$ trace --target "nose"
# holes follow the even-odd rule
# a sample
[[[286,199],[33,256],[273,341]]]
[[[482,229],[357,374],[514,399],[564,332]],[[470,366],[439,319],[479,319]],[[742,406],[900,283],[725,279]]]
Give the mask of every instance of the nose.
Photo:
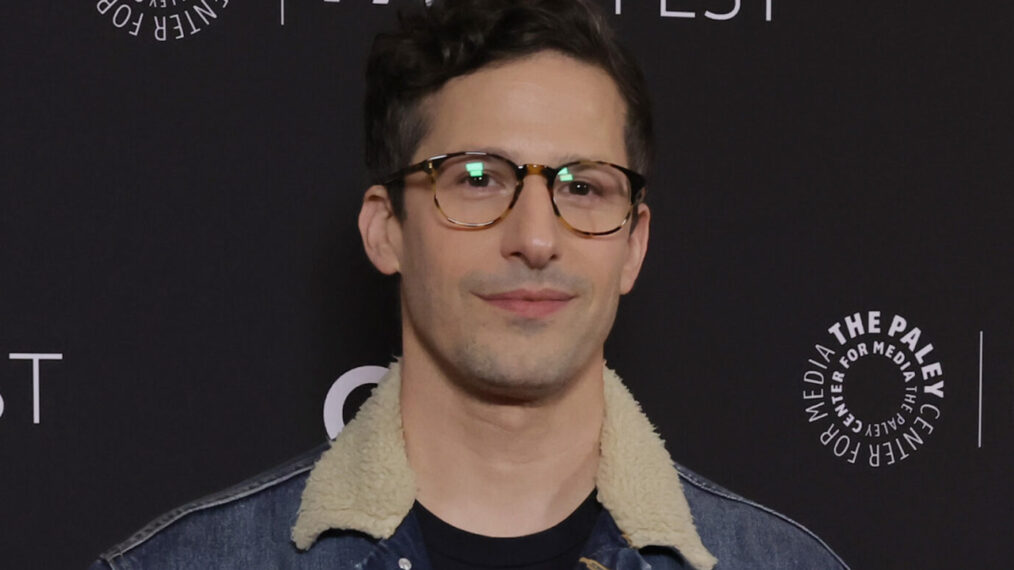
[[[551,194],[544,176],[532,173],[524,178],[524,186],[511,212],[502,222],[501,252],[504,257],[521,259],[528,267],[535,269],[543,268],[559,256],[559,235],[562,227],[556,218],[553,208]]]

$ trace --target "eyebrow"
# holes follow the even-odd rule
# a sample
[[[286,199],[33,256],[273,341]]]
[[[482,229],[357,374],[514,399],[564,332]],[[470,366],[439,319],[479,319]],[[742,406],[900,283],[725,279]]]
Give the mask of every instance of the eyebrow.
[[[509,159],[515,162],[518,162],[511,152],[499,147],[483,146],[477,145],[462,150],[468,150],[484,152],[499,155]],[[574,154],[568,154],[557,158],[554,162],[546,166],[556,166],[578,161],[583,160],[596,160],[586,156]]]

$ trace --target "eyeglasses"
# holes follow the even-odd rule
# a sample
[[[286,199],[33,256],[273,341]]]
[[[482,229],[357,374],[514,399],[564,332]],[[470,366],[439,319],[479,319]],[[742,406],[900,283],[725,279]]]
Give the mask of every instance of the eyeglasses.
[[[555,214],[569,230],[584,236],[601,236],[617,232],[630,220],[637,206],[644,198],[646,181],[642,175],[621,166],[601,161],[581,160],[554,167],[537,164],[517,164],[497,154],[475,151],[463,151],[431,157],[398,171],[382,182],[384,186],[399,182],[412,173],[423,171],[430,176],[436,206],[449,222],[462,227],[476,229],[491,227],[506,217],[514,206],[523,188],[524,178],[529,175],[542,175],[546,180]]]

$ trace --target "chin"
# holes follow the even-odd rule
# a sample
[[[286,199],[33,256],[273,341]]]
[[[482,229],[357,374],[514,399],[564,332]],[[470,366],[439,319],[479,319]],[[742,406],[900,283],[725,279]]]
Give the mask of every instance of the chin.
[[[487,350],[478,350],[474,346],[457,352],[453,367],[456,372],[451,376],[459,386],[483,400],[520,402],[544,399],[563,393],[578,376],[583,367],[573,359],[574,355],[563,352],[534,357],[530,354],[510,355]]]

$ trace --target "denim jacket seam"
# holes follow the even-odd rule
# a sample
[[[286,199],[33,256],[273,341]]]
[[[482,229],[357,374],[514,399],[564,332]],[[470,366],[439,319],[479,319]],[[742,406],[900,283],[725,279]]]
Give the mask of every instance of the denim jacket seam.
[[[131,570],[131,564],[124,558],[120,554],[113,557],[106,558],[105,554],[100,557],[101,559],[108,564],[111,570]]]
[[[362,560],[354,564],[355,570],[361,570],[367,567],[371,560],[377,557],[386,543],[386,540],[380,540]]]
[[[804,525],[775,510],[737,495],[690,471],[677,464],[679,476],[694,486],[722,498],[749,506],[776,517],[802,531],[821,546],[826,551],[832,555],[839,564],[846,570],[851,570],[845,562],[833,549],[817,535]]]
[[[102,554],[100,558],[116,570],[113,559],[120,558],[121,562],[116,563],[124,570],[129,570],[124,555],[143,544],[157,534],[190,514],[216,507],[247,497],[285,482],[292,478],[310,470],[321,453],[321,445],[302,457],[269,470],[235,486],[206,496],[171,510],[159,516],[129,537]]]

